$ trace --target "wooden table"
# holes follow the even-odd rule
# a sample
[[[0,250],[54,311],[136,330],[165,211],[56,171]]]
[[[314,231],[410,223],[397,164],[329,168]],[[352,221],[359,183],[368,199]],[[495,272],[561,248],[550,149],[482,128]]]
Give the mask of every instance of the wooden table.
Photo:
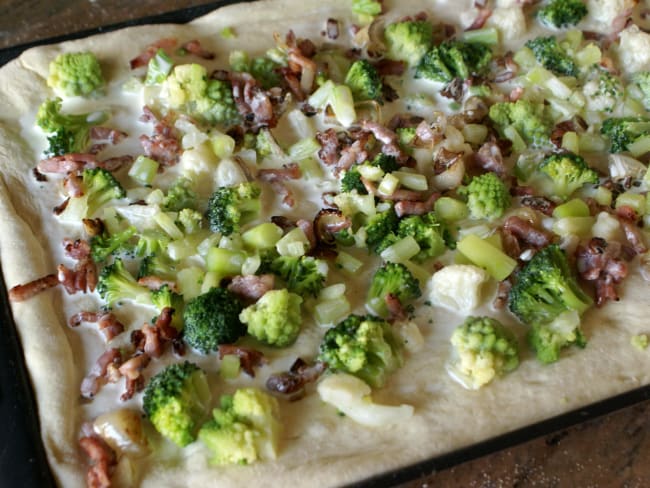
[[[650,400],[580,424],[424,477],[402,486],[412,488],[417,486],[500,487],[650,487]],[[211,4],[208,0],[4,0],[0,4],[0,49],[30,42],[172,11],[190,6]]]

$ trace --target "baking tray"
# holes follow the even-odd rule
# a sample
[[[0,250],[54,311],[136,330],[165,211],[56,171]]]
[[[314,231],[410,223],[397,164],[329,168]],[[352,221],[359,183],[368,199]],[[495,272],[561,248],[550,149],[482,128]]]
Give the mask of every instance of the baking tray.
[[[34,395],[26,368],[22,349],[10,309],[6,288],[0,266],[0,418],[5,419],[0,438],[0,487],[20,486],[24,487],[55,488],[56,484],[49,467],[40,435],[40,428]],[[382,486],[392,486],[416,480],[441,470],[559,431],[650,399],[650,384],[566,413],[442,455],[366,479],[350,485],[358,488]],[[136,25],[163,23],[186,23],[219,7],[251,0],[222,0],[203,5],[140,18],[59,36],[39,40],[0,50],[0,67],[32,47],[81,38]]]

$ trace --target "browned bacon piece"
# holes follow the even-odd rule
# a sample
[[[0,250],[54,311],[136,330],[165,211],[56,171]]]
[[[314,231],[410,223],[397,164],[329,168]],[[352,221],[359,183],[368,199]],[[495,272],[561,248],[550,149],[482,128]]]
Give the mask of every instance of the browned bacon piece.
[[[392,75],[399,76],[403,74],[406,69],[406,63],[402,61],[391,60],[384,58],[374,63],[374,65],[377,71],[380,76]]]
[[[81,311],[74,315],[69,320],[69,325],[72,327],[77,327],[83,322],[97,323],[99,329],[104,335],[107,341],[111,340],[115,337],[123,332],[125,328],[123,324],[110,312],[99,312]]]
[[[16,302],[24,301],[46,290],[54,287],[58,285],[59,281],[56,274],[50,274],[43,277],[24,284],[20,284],[13,287],[9,290],[9,301]]]
[[[149,363],[151,359],[148,354],[144,353],[145,354],[137,354],[126,361],[119,367],[119,373],[125,377],[126,381],[126,385],[125,390],[120,397],[123,402],[133,397],[136,392],[141,391],[144,387],[144,378],[142,374],[143,371]]]
[[[618,295],[614,286],[621,283],[628,273],[628,267],[622,257],[622,246],[614,241],[608,243],[605,239],[594,237],[586,244],[579,245],[576,251],[576,263],[579,275],[585,280],[595,282],[596,290],[596,304],[601,307],[609,300],[618,300]]]
[[[292,193],[288,187],[284,184],[287,180],[294,179],[299,179],[302,175],[300,168],[296,162],[283,165],[282,169],[263,169],[258,172],[258,178],[262,181],[270,183],[276,192],[283,197],[283,204],[292,207],[296,204]]]
[[[111,485],[111,473],[117,462],[116,454],[104,440],[99,436],[94,434],[79,438],[79,443],[80,447],[91,461],[91,465],[88,470],[86,479],[88,488],[109,488]]]
[[[141,135],[139,139],[146,155],[164,166],[172,166],[178,163],[181,152],[181,148],[174,128],[164,120],[159,120],[149,107],[144,106],[141,120],[147,122],[153,122],[154,126],[153,131],[151,136]]]
[[[363,130],[371,132],[375,137],[378,140],[383,144],[382,148],[382,152],[387,155],[394,156],[400,164],[405,164],[408,159],[408,155],[403,152],[399,147],[397,134],[391,130],[377,122],[369,120],[362,120],[360,124]]]
[[[304,387],[308,384],[317,380],[323,372],[327,369],[327,365],[322,362],[317,362],[312,365],[307,364],[304,360],[298,358],[291,367],[290,371],[271,375],[266,382],[266,386],[268,390],[289,396],[294,400],[300,398],[304,393]]]
[[[425,201],[403,200],[397,202],[394,207],[396,214],[400,217],[407,215],[423,215],[432,211],[436,200],[442,195],[436,192],[430,195]]]
[[[263,353],[254,349],[235,345],[233,344],[220,344],[218,350],[220,360],[226,355],[235,355],[239,357],[241,367],[250,377],[255,377],[255,373],[254,368],[264,365],[267,361]]]
[[[244,121],[245,125],[255,132],[264,127],[275,127],[277,124],[277,116],[274,109],[274,105],[269,95],[250,74],[246,73],[232,72],[229,77],[232,87],[232,95],[238,110]]]
[[[185,42],[181,47],[191,54],[206,60],[210,60],[215,58],[215,53],[205,50],[201,45],[199,40],[194,39],[189,41]]]
[[[335,130],[331,128],[324,131],[316,133],[316,138],[322,148],[318,151],[318,156],[323,163],[329,165],[334,165],[339,161],[341,148],[341,144]]]
[[[329,246],[335,244],[335,239],[334,234],[343,230],[351,227],[352,223],[350,219],[344,215],[341,211],[337,209],[326,208],[320,210],[314,218],[313,227],[317,242]]]
[[[83,181],[80,173],[68,173],[64,178],[63,186],[65,193],[68,197],[74,198],[82,196],[84,193],[83,186]]]
[[[477,16],[470,26],[465,29],[468,31],[481,29],[492,14],[492,9],[486,6],[478,8],[478,14]]]
[[[328,18],[326,22],[326,26],[325,33],[329,39],[334,40],[339,37],[339,24],[337,20],[332,18]]]
[[[495,173],[500,177],[506,176],[507,170],[506,165],[499,146],[493,142],[485,142],[475,154],[474,157],[475,162],[484,169]]]
[[[511,233],[519,240],[537,249],[547,246],[552,241],[552,236],[546,231],[538,229],[530,222],[517,216],[510,216],[504,223],[503,227],[507,232]]]
[[[140,55],[130,60],[130,68],[133,69],[147,65],[151,58],[153,58],[159,49],[174,49],[177,43],[177,39],[173,38],[162,38],[148,46]]]
[[[112,128],[101,126],[93,126],[90,130],[90,136],[91,140],[96,141],[106,141],[112,144],[116,144],[120,142],[129,135],[125,132]]]
[[[539,196],[524,196],[520,203],[524,206],[531,208],[544,214],[548,216],[552,216],[552,214],[557,204],[547,198]]]
[[[228,290],[232,292],[247,301],[254,302],[260,298],[268,291],[273,289],[275,282],[275,276],[272,274],[264,274],[262,275],[240,275],[233,277],[231,282],[227,286]]]
[[[118,369],[122,361],[121,353],[119,349],[115,348],[111,348],[106,351],[99,357],[89,373],[83,380],[80,387],[81,395],[85,398],[93,398],[97,393],[101,387],[109,381],[109,372],[111,364]]]
[[[403,320],[407,318],[407,314],[405,310],[403,305],[400,300],[396,295],[390,293],[385,296],[385,301],[387,308],[390,322]]]

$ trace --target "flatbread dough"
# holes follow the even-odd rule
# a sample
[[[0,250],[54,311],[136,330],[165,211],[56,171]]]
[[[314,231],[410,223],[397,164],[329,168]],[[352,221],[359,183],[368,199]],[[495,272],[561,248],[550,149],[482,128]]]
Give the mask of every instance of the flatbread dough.
[[[528,352],[523,352],[521,365],[515,372],[476,392],[463,389],[445,372],[450,331],[460,322],[453,314],[435,309],[429,319],[418,319],[426,342],[424,350],[408,357],[404,365],[374,397],[377,402],[396,405],[406,403],[415,406],[414,416],[406,423],[379,429],[365,428],[335,414],[333,408],[323,405],[315,393],[296,403],[281,402],[281,415],[285,428],[280,455],[276,462],[259,462],[249,466],[208,467],[203,456],[193,456],[191,446],[186,449],[186,462],[140,460],[143,486],[336,486],[416,463],[650,383],[650,354],[637,352],[629,343],[631,335],[649,332],[650,302],[646,296],[648,285],[641,278],[635,265],[620,291],[622,301],[586,312],[582,326],[589,340],[586,350],[568,348],[559,362],[544,367]],[[163,37],[200,38],[207,49],[218,51],[218,62],[226,64],[229,50],[236,48],[259,54],[272,45],[273,33],[294,30],[298,36],[317,39],[327,17],[353,20],[348,0],[273,0],[227,6],[185,26],[161,25],[135,27],[71,42],[31,49],[0,70],[0,216],[0,256],[8,288],[53,272],[61,256],[59,235],[52,231],[50,209],[56,201],[34,181],[31,172],[40,155],[27,141],[26,120],[33,121],[34,109],[50,94],[45,82],[49,62],[61,51],[91,50],[98,55],[108,80],[126,80],[130,74],[127,61],[140,53],[143,47]],[[62,487],[84,486],[87,463],[77,448],[79,427],[93,409],[80,401],[77,386],[98,354],[80,352],[82,338],[66,325],[63,290],[57,289],[12,306],[37,400],[44,445],[55,477]],[[448,21],[472,3],[447,1],[432,2],[403,1],[386,2],[390,19],[424,10],[434,19]],[[218,34],[225,27],[233,27],[238,34],[236,40],[222,40]],[[81,297],[91,304],[93,297]]]

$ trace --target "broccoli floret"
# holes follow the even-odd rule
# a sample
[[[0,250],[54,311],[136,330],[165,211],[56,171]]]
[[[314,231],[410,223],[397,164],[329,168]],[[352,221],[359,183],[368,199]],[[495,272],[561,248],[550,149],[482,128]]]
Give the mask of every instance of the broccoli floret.
[[[183,296],[171,290],[168,284],[165,284],[156,290],[151,290],[151,301],[160,313],[163,309],[168,308],[173,309],[171,324],[179,332],[183,330],[183,315],[184,305]]]
[[[309,256],[279,256],[272,260],[269,265],[269,270],[283,279],[286,283],[288,290],[301,296],[308,295],[317,296],[324,286],[326,276],[322,272],[319,260]]]
[[[210,463],[217,465],[232,464],[248,464],[260,459],[275,459],[277,451],[281,425],[278,420],[278,404],[276,399],[260,390],[253,388],[238,389],[233,395],[223,395],[220,399],[220,409],[214,409],[213,418],[204,424],[199,431],[198,438],[214,453]]]
[[[621,118],[610,118],[603,121],[601,128],[601,133],[609,138],[611,143],[610,149],[612,153],[617,153],[627,151],[630,145],[640,138],[645,136],[650,135],[650,118],[644,117],[623,117]]]
[[[126,191],[110,172],[102,168],[92,168],[83,170],[82,179],[83,196],[72,198],[65,210],[66,215],[79,212],[79,220],[92,217],[102,206],[113,200],[126,197]]]
[[[540,21],[545,24],[557,28],[562,28],[576,25],[586,16],[588,12],[587,8],[583,2],[579,0],[553,0],[538,11],[537,16]]]
[[[399,224],[399,220],[392,205],[387,211],[377,213],[369,218],[365,226],[366,236],[366,244],[369,250],[375,253],[381,252],[387,245],[386,238],[390,239],[391,235],[395,235]]]
[[[360,378],[373,387],[382,387],[385,383],[388,376],[402,365],[402,356],[398,341],[393,334],[391,326],[385,321],[377,317],[351,314],[344,320],[326,332],[320,346],[319,360],[327,364],[330,370],[347,372]]]
[[[467,186],[459,188],[458,193],[467,198],[467,203],[471,218],[493,220],[501,217],[510,206],[511,202],[511,197],[508,189],[504,182],[494,173],[490,172],[474,177]]]
[[[50,157],[71,153],[85,153],[90,143],[90,127],[105,122],[108,118],[108,113],[100,112],[81,114],[62,114],[62,100],[58,98],[45,100],[39,107],[36,118],[36,123],[48,136],[49,147],[45,154]]]
[[[241,322],[247,325],[248,333],[260,341],[273,346],[284,347],[292,344],[296,339],[300,331],[302,321],[301,310],[302,297],[285,289],[267,291],[256,303],[245,308],[239,315]]]
[[[486,70],[492,57],[491,49],[486,44],[457,41],[446,41],[428,51],[417,66],[416,77],[447,83],[456,77],[465,80],[474,75],[480,75]]]
[[[50,63],[49,68],[49,75],[47,81],[48,86],[57,90],[67,96],[86,96],[97,93],[105,84],[99,61],[92,52],[71,52],[58,55],[55,60]]]
[[[644,72],[639,72],[634,74],[632,78],[632,82],[639,88],[643,97],[642,101],[646,109],[650,109],[650,72],[646,71]]]
[[[281,85],[282,79],[278,71],[280,65],[268,57],[256,57],[251,62],[249,69],[254,78],[259,82],[264,89],[268,89],[279,86]]]
[[[200,230],[203,226],[203,215],[199,211],[188,208],[183,208],[178,214],[176,223],[181,226],[185,234],[194,234]]]
[[[624,88],[619,78],[602,67],[595,65],[589,74],[588,79],[583,87],[583,92],[587,100],[587,110],[598,112],[600,111],[611,112],[622,102],[624,94]]]
[[[522,322],[532,328],[529,339],[537,352],[538,358],[544,362],[551,362],[557,359],[560,348],[574,343],[579,345],[584,343],[584,338],[579,330],[574,327],[565,332],[565,327],[556,327],[556,319],[567,312],[574,312],[580,315],[591,306],[592,301],[579,286],[571,271],[564,251],[556,244],[552,244],[536,253],[533,257],[517,275],[516,282],[509,293],[508,302],[509,309]]]
[[[340,181],[341,188],[341,192],[350,192],[355,190],[361,195],[365,195],[368,193],[361,179],[361,176],[358,170],[358,165],[354,165],[347,170],[344,174]]]
[[[374,313],[382,317],[388,317],[389,313],[386,300],[389,295],[398,300],[402,305],[411,300],[416,299],[421,296],[420,284],[405,265],[400,263],[393,263],[389,262],[382,265],[375,273],[371,281],[366,303],[367,307]]]
[[[518,343],[514,335],[497,320],[489,317],[473,317],[469,316],[462,325],[455,329],[451,337],[451,342],[457,355],[457,359],[452,366],[452,373],[458,374],[461,381],[470,388],[477,389],[488,383],[497,377],[516,369],[519,363]]]
[[[387,26],[384,32],[384,37],[387,48],[386,56],[390,59],[406,61],[410,67],[415,67],[431,47],[433,39],[433,25],[426,21],[418,21],[413,20],[393,23]]]
[[[239,319],[239,315],[244,307],[237,296],[224,288],[212,288],[207,292],[192,299],[186,304],[183,312],[184,332],[184,339],[187,344],[200,352],[205,354],[215,351],[220,344],[231,344],[246,333],[246,329]]]
[[[196,210],[198,206],[198,195],[193,187],[193,182],[189,178],[181,177],[173,183],[162,200],[161,206],[164,210],[178,212],[187,208]]]
[[[163,280],[174,281],[177,275],[176,264],[163,252],[157,252],[145,256],[140,263],[138,271],[138,279],[149,276],[154,276]]]
[[[256,216],[260,210],[260,201],[261,189],[258,184],[251,182],[245,182],[235,186],[227,187],[221,187],[213,193],[208,202],[208,206],[206,214],[210,228],[214,232],[219,232],[225,235],[230,235],[234,232],[239,232],[241,226]]]
[[[555,196],[564,200],[584,185],[589,183],[596,184],[599,182],[599,177],[597,172],[590,168],[582,157],[573,153],[568,152],[560,154],[553,154],[545,158],[538,166],[539,171],[550,178],[550,187],[546,193],[550,196]]]
[[[494,104],[490,107],[489,116],[503,137],[504,130],[509,127],[514,128],[518,133],[527,143],[538,146],[548,144],[552,126],[552,123],[543,103],[535,103],[525,99],[521,99],[514,102],[502,102]]]
[[[402,219],[399,223],[397,234],[400,238],[412,236],[420,247],[420,251],[412,259],[416,261],[422,261],[426,259],[440,256],[446,251],[446,242],[451,240],[451,236],[443,223],[438,218],[434,212],[430,212],[421,216],[417,215],[409,216]]]
[[[382,95],[382,82],[376,68],[370,64],[367,60],[358,60],[353,63],[348,71],[344,82],[350,89],[354,97],[355,101],[374,100],[379,100]]]
[[[166,249],[171,240],[168,234],[160,231],[147,229],[138,235],[138,241],[135,247],[135,255],[139,257],[145,257],[153,254],[157,254]]]
[[[564,49],[559,44],[553,35],[548,37],[540,37],[530,40],[525,44],[533,53],[537,61],[547,69],[559,75],[573,76],[577,76],[578,72],[577,66]]]
[[[97,290],[101,298],[110,306],[114,303],[123,300],[132,300],[141,303],[147,304],[151,303],[150,298],[150,290],[144,286],[138,284],[138,283],[131,273],[126,269],[122,260],[117,258],[112,264],[103,268],[99,276],[97,286]]]
[[[143,410],[157,431],[180,446],[186,446],[195,440],[198,429],[205,416],[211,396],[205,373],[196,365],[187,361],[181,364],[173,364],[168,366],[159,373],[152,377],[145,389],[143,399]]]
[[[163,84],[163,92],[167,94],[167,100],[171,108],[208,123],[218,124],[227,127],[239,123],[241,119],[232,95],[232,89],[230,83],[222,80],[209,79],[206,68],[198,64],[183,64],[175,67]]]
[[[130,244],[131,238],[136,234],[137,230],[133,225],[117,233],[111,234],[105,229],[102,233],[94,236],[90,239],[91,253],[92,259],[97,263],[105,261],[111,255],[119,251],[131,251],[132,247]]]
[[[378,153],[375,157],[370,163],[373,166],[379,167],[384,173],[390,173],[399,170],[400,166],[395,156],[389,155],[382,153]]]

